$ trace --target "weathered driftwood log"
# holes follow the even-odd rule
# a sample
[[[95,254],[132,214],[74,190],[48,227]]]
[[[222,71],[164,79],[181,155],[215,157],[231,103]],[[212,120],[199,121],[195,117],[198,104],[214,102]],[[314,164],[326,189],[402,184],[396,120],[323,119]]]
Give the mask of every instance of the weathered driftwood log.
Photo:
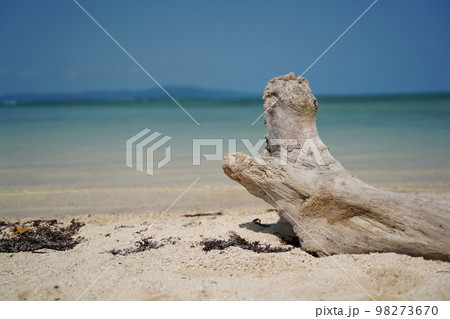
[[[320,256],[345,253],[392,252],[433,259],[450,260],[450,200],[443,198],[432,198],[403,193],[397,193],[378,189],[363,182],[344,169],[341,165],[329,152],[327,147],[319,137],[316,127],[317,100],[311,91],[307,79],[290,74],[272,79],[264,90],[265,121],[268,129],[267,145],[258,158],[241,153],[228,154],[223,161],[224,172],[232,179],[243,185],[250,193],[265,200],[276,208],[279,213],[291,223],[300,241],[302,249]]]

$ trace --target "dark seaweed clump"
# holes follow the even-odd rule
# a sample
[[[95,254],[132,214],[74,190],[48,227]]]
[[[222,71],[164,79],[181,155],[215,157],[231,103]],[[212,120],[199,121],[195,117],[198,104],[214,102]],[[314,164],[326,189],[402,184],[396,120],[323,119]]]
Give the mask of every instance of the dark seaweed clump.
[[[81,227],[86,224],[73,220],[66,226],[54,219],[50,220],[34,220],[23,222],[8,223],[4,221],[0,221],[0,253],[15,253],[25,251],[34,251],[42,249],[51,249],[61,251],[72,249],[84,239],[83,237],[74,237]]]
[[[153,249],[157,249],[164,246],[164,244],[151,240],[153,239],[152,237],[148,237],[134,243],[135,247],[131,247],[123,249],[114,249],[110,251],[111,254],[116,255],[126,256],[131,253],[136,253],[145,251]]]
[[[203,249],[204,251],[219,250],[223,250],[229,247],[238,247],[247,250],[253,251],[257,253],[275,253],[286,252],[291,250],[291,248],[276,247],[272,247],[269,245],[264,245],[259,243],[259,241],[250,242],[233,232],[230,236],[228,240],[206,239],[199,243],[204,246]]]
[[[220,216],[224,214],[221,212],[217,212],[215,213],[203,213],[191,214],[187,214],[181,215],[184,217],[197,217],[214,216]]]

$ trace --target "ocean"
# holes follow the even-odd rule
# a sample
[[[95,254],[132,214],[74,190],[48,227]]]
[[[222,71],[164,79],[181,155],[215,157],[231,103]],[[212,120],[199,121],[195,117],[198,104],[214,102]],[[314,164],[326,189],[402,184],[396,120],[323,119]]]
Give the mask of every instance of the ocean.
[[[208,160],[202,157],[200,165],[192,165],[192,139],[224,139],[223,156],[229,152],[228,139],[237,139],[237,149],[248,153],[240,139],[248,139],[254,144],[267,133],[262,117],[255,125],[250,125],[262,112],[262,100],[250,100],[199,100],[179,101],[200,124],[196,124],[170,100],[141,102],[87,103],[65,103],[5,106],[0,106],[0,190],[5,191],[44,190],[128,187],[156,187],[187,186],[198,176],[200,185],[234,185],[222,171],[220,160]],[[366,182],[379,184],[400,183],[437,183],[450,181],[450,94],[365,96],[353,97],[319,97],[318,126],[319,134],[332,153],[344,166]],[[171,146],[171,161],[159,170],[155,168],[153,176],[143,173],[125,165],[125,141],[146,128],[173,138],[166,144]],[[164,158],[165,146],[155,153],[155,158]],[[212,146],[201,148],[204,154],[215,153]]]

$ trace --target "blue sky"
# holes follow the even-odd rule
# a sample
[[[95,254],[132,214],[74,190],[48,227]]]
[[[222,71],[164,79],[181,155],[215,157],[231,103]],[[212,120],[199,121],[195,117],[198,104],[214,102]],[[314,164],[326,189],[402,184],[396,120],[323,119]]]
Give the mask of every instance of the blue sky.
[[[186,85],[237,90],[261,95],[263,88],[271,78],[292,71],[299,75],[373,2],[363,0],[295,1],[140,1],[78,0],[162,85]],[[349,94],[444,91],[450,91],[450,20],[448,16],[450,5],[448,0],[379,0],[367,14],[315,65],[305,75],[316,94]],[[24,0],[0,2],[0,93],[35,92],[72,92],[89,90],[144,89],[154,87],[154,83],[89,19],[72,0]]]

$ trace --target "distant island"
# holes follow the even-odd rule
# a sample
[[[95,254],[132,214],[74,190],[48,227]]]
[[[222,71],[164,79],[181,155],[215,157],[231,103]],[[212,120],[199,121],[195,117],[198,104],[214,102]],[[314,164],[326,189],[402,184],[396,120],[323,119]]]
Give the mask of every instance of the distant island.
[[[51,104],[62,103],[107,102],[142,101],[168,100],[169,96],[159,87],[154,87],[150,89],[140,90],[123,89],[121,90],[98,90],[79,92],[28,93],[16,93],[0,94],[0,105],[12,106],[20,104],[40,104],[47,103]],[[400,93],[396,94],[392,93],[382,94],[333,94],[317,95],[320,102],[332,102],[336,101],[343,102],[386,101],[398,100],[403,101],[407,100],[418,101],[423,101],[450,98],[450,92],[418,92],[416,93]],[[213,89],[191,86],[165,86],[164,88],[176,99],[184,100],[211,99],[261,99],[260,94],[232,90],[218,89]]]
[[[127,89],[119,90],[101,90],[81,92],[49,93],[28,93],[0,94],[0,104],[12,105],[26,103],[65,102],[79,102],[118,101],[133,101],[160,100],[169,98],[161,88],[156,87],[144,90],[131,90]],[[257,94],[229,90],[217,89],[211,89],[189,86],[168,86],[164,88],[176,99],[230,99],[253,98],[260,98]]]

